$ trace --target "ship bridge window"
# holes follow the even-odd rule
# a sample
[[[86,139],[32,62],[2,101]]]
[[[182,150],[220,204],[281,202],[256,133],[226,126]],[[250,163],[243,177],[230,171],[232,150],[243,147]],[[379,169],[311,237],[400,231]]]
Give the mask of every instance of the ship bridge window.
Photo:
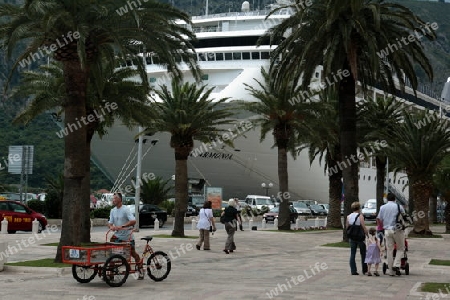
[[[233,59],[232,54],[233,53],[225,53],[225,60],[232,60]]]
[[[250,53],[248,52],[243,52],[242,55],[242,59],[245,60],[250,60]]]
[[[207,54],[205,53],[199,53],[198,56],[198,60],[201,61],[207,61]]]
[[[252,60],[259,60],[260,58],[260,53],[258,52],[253,52],[251,53],[252,57]]]
[[[216,61],[223,61],[224,60],[224,56],[223,53],[217,53],[215,54],[216,56]]]
[[[270,57],[270,56],[269,52],[261,52],[261,59],[269,59]]]
[[[234,52],[233,55],[233,60],[241,60],[242,54],[241,52]]]

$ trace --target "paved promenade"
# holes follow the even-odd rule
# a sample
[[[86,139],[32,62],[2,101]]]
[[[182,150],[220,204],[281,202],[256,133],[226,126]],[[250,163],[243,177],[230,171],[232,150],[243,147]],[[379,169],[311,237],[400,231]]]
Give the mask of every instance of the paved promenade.
[[[72,300],[81,299],[97,300],[132,299],[310,299],[418,299],[450,299],[450,294],[446,297],[418,292],[417,288],[421,282],[450,282],[450,267],[428,265],[431,258],[450,259],[449,235],[443,235],[443,238],[423,239],[409,239],[410,250],[408,254],[411,274],[398,277],[383,275],[379,277],[351,276],[348,263],[349,249],[321,246],[326,243],[340,241],[342,232],[338,231],[322,231],[295,233],[281,233],[269,230],[245,231],[238,231],[235,236],[237,251],[227,255],[222,251],[226,237],[223,225],[219,224],[219,228],[211,240],[211,251],[195,250],[196,239],[162,238],[155,238],[151,243],[155,250],[163,250],[172,257],[172,269],[167,279],[161,282],[155,282],[147,277],[142,281],[135,280],[131,274],[123,287],[112,288],[98,278],[86,284],[79,284],[72,276],[70,268],[58,269],[47,269],[15,267],[7,267],[0,275],[0,300],[31,299],[35,300],[54,299]],[[0,235],[0,241],[7,240],[12,246],[18,246],[24,240],[30,241],[8,260],[15,261],[36,259],[54,256],[56,247],[40,245],[59,241],[59,233],[48,234],[38,241],[32,233],[20,233],[13,235]],[[136,233],[138,248],[142,247],[144,243],[138,239],[142,236],[164,233],[170,234],[169,228],[155,232],[151,227]],[[104,242],[104,233],[96,231],[92,235],[92,241]],[[435,233],[443,232],[444,226],[432,227]],[[187,230],[186,235],[197,236],[198,232]],[[358,257],[358,270],[362,273]]]

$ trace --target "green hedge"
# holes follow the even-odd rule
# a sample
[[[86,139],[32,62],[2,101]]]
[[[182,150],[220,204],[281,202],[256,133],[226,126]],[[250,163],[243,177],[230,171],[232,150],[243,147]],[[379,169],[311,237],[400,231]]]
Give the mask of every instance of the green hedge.
[[[110,213],[112,207],[103,207],[105,208],[100,208],[92,210],[90,214],[90,217],[93,218],[104,218],[109,219]]]
[[[27,202],[27,206],[31,209],[39,213],[45,214],[45,205],[44,201],[36,200],[31,200]]]

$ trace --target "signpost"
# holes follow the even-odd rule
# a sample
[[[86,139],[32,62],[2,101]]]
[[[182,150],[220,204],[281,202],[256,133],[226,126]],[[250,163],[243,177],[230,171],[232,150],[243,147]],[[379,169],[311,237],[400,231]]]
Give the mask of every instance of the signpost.
[[[222,201],[222,188],[220,187],[206,187],[206,198],[207,200],[212,202],[212,209],[221,209]]]
[[[9,162],[8,167],[8,172],[11,174],[20,174],[20,202],[26,202],[27,198],[27,191],[28,175],[32,174],[33,166],[34,150],[34,146],[30,145],[23,145],[21,146],[9,146],[9,153],[8,157],[12,157],[15,159]],[[25,197],[23,200],[22,195],[24,191]]]

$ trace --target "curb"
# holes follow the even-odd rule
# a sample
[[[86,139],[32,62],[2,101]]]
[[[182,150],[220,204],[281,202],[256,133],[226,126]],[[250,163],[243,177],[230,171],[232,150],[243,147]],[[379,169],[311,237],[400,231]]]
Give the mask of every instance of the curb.
[[[72,274],[71,273],[72,268],[70,267],[55,268],[47,267],[35,267],[19,266],[15,266],[5,265],[4,268],[3,272],[6,273],[25,273],[32,274],[30,273],[39,274],[55,274],[60,276],[68,274]]]

